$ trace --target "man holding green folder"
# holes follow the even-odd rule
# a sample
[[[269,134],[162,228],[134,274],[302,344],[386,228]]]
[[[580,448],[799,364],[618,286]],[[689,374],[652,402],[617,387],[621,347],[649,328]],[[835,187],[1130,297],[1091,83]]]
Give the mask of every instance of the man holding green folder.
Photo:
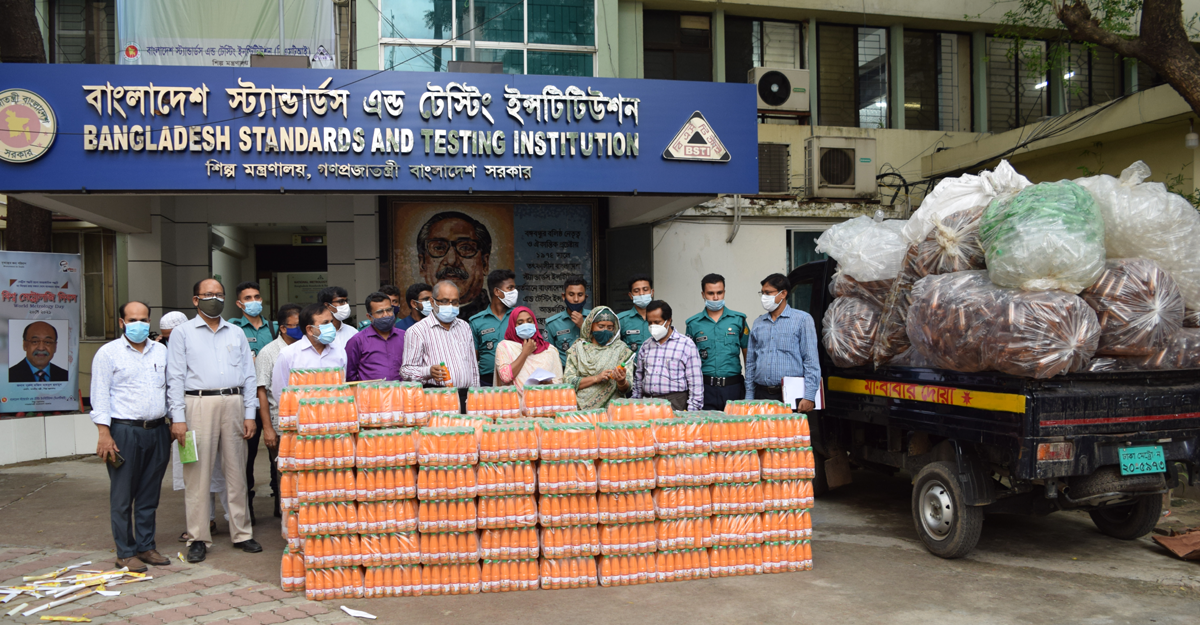
[[[149,564],[164,566],[171,561],[155,550],[156,514],[163,477],[170,458],[170,433],[167,420],[166,381],[167,348],[157,342],[148,340],[150,309],[144,303],[132,301],[120,306],[119,313],[123,336],[102,346],[92,361],[90,398],[92,406],[91,418],[99,430],[97,455],[106,461],[110,480],[110,514],[117,555],[116,566],[143,573]]]

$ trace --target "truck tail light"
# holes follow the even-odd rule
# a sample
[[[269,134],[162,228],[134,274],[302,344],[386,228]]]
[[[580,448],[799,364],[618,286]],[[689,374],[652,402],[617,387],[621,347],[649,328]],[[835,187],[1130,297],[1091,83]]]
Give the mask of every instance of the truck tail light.
[[[1064,461],[1073,459],[1074,451],[1073,442],[1061,442],[1057,443],[1039,443],[1037,449],[1037,459],[1039,462],[1046,461]]]

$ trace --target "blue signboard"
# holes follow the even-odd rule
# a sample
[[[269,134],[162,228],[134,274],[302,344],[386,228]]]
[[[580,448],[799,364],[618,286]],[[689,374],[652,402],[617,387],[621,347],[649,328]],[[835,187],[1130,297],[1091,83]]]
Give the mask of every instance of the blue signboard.
[[[754,86],[743,84],[543,76],[193,67],[0,64],[0,192],[158,191],[163,192],[499,192],[716,194],[757,192],[757,135]]]

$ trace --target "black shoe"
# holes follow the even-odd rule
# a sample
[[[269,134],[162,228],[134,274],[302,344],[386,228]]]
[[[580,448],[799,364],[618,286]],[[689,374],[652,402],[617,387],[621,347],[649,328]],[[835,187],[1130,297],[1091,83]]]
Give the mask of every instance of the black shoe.
[[[262,547],[258,542],[253,539],[249,539],[242,542],[233,543],[233,547],[239,548],[248,553],[257,553],[262,551]]]
[[[203,562],[206,557],[206,546],[204,542],[196,541],[191,544],[188,549],[187,560],[190,563],[196,563]]]

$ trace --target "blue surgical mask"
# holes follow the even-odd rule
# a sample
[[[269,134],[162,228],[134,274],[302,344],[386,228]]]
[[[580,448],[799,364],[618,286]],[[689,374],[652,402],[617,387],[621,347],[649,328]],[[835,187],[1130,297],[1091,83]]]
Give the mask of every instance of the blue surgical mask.
[[[141,343],[147,339],[150,330],[150,326],[147,322],[135,321],[125,323],[125,335],[128,340],[133,343]]]
[[[372,318],[371,324],[374,329],[380,332],[389,332],[395,323],[395,316],[386,316],[384,317],[380,317]]]
[[[516,335],[521,339],[525,340],[533,338],[537,331],[536,325],[532,323],[523,323],[517,325],[515,329]]]
[[[319,342],[325,345],[331,344],[336,338],[337,331],[333,323],[328,323],[326,324],[322,324],[318,327],[320,331],[318,338]]]
[[[262,312],[263,306],[261,301],[251,301],[244,304],[244,311],[247,317],[258,317]]]
[[[720,300],[705,300],[705,306],[707,310],[712,311],[716,311],[720,310],[724,308],[724,300],[722,299]]]
[[[614,331],[610,330],[598,330],[591,333],[598,345],[603,346],[607,345],[614,339]]]
[[[427,300],[421,302],[421,316],[427,317],[433,314],[432,302]]]
[[[443,323],[452,323],[458,316],[459,310],[458,306],[446,305],[444,306],[439,306],[436,315],[437,319]]]
[[[284,331],[286,335],[290,338],[294,340],[300,340],[304,336],[302,328],[298,327],[292,328],[285,328]]]
[[[653,300],[652,294],[645,294],[643,295],[637,295],[632,297],[632,301],[635,306],[642,309],[646,308]]]

